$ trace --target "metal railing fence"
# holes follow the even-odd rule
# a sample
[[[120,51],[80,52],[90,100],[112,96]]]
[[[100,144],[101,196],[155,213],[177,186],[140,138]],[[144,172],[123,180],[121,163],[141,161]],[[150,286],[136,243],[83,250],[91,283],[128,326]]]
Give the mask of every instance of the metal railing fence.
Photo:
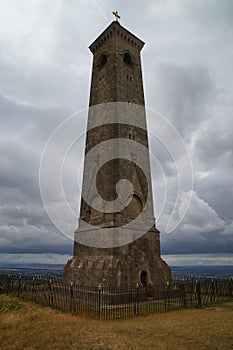
[[[108,286],[86,286],[73,283],[67,284],[63,282],[62,278],[57,276],[41,275],[32,276],[24,275],[0,275],[0,291],[7,294],[36,302],[43,305],[52,307],[52,308],[76,315],[102,319],[114,319],[132,317],[183,308],[201,307],[216,302],[225,302],[233,299],[233,279],[209,278],[180,277],[170,284],[155,286],[145,286],[138,284],[126,287]]]

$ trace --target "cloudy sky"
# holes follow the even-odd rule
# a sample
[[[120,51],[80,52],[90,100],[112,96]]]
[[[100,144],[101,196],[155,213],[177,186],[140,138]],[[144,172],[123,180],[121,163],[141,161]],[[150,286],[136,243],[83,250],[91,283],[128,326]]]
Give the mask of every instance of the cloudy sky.
[[[177,261],[199,263],[214,261],[233,264],[233,156],[233,84],[232,80],[233,66],[233,2],[229,0],[150,0],[144,1],[98,0],[11,0],[7,1],[1,0],[0,5],[0,156],[1,163],[0,180],[0,262],[13,261],[37,261],[62,262],[72,255],[72,240],[61,234],[48,217],[41,199],[39,185],[39,171],[41,155],[48,139],[57,126],[74,113],[87,110],[90,86],[92,56],[87,46],[113,21],[112,11],[117,9],[122,17],[120,23],[146,43],[142,53],[144,89],[147,108],[161,113],[176,129],[182,137],[192,161],[194,182],[193,187],[181,194],[175,215],[179,218],[186,199],[192,192],[192,199],[185,217],[175,231],[166,234],[166,225],[176,197],[177,179],[172,161],[159,143],[150,136],[151,151],[158,159],[167,183],[167,202],[156,223],[161,231],[162,255],[171,255],[173,265],[177,255],[184,256]],[[83,152],[83,139],[73,148],[72,159],[66,169],[67,188],[67,196],[78,215],[80,190],[75,179],[81,167]],[[156,168],[152,163],[152,177],[154,192],[155,212],[159,211],[161,178]],[[69,222],[56,202],[57,211],[68,236],[72,237],[76,222]],[[151,129],[156,120],[148,114],[148,124]],[[84,124],[76,126],[82,130]]]

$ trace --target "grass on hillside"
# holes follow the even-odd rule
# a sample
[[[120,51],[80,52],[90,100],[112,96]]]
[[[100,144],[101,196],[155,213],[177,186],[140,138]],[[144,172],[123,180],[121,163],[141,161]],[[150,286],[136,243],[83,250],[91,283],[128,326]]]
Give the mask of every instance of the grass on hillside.
[[[228,303],[205,309],[197,309],[177,311],[125,320],[109,321],[101,321],[88,319],[61,313],[57,311],[28,302],[2,295],[0,299],[0,350],[7,350],[75,350],[140,350],[144,349],[151,350],[233,350],[233,303]]]

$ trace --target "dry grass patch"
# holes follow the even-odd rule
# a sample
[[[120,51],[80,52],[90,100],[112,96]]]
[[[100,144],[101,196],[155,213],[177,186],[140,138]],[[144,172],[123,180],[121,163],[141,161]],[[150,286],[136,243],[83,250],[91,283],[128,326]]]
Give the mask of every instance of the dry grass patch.
[[[111,321],[100,321],[87,319],[65,314],[31,303],[24,303],[12,297],[0,296],[0,349],[5,350],[34,350],[38,349],[53,350],[138,350],[188,350],[233,350],[233,303],[226,304],[217,306],[208,310],[191,310],[175,311],[164,314],[156,314],[151,316],[125,320]]]

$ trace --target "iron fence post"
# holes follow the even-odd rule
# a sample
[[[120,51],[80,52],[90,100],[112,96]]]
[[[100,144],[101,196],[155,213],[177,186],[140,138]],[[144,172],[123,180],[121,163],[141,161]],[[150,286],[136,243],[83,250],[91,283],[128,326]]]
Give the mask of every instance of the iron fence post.
[[[50,279],[48,283],[49,285],[49,306],[52,306],[53,308],[53,295],[52,284],[52,280]]]
[[[32,286],[32,300],[36,302],[36,287],[35,278],[33,275]]]
[[[11,289],[11,276],[12,275],[8,274],[7,281],[7,293],[9,296]]]
[[[200,282],[198,279],[196,282],[196,292],[197,302],[197,306],[200,307],[202,306],[201,293],[201,287]]]
[[[186,297],[186,288],[185,284],[181,283],[180,285],[181,295],[182,303],[185,308],[187,306]]]
[[[229,278],[228,283],[229,297],[230,301],[232,298],[232,288],[233,290],[232,286],[233,282],[232,284],[232,278]]]
[[[21,278],[22,278],[21,274],[19,275],[18,284],[17,297],[19,297],[21,292]]]
[[[210,302],[215,301],[214,295],[215,289],[214,280],[212,277],[211,282],[211,296],[210,301],[212,301]]]
[[[137,316],[138,314],[138,303],[139,299],[138,301],[139,297],[139,283],[136,283],[136,289],[135,298],[134,311],[134,315]]]
[[[98,286],[98,317],[100,320],[101,316],[101,295],[102,287],[100,283]]]
[[[165,310],[169,310],[170,296],[170,283],[168,280],[165,285]]]
[[[74,296],[73,287],[73,283],[71,280],[70,285],[70,311],[73,315],[73,302]]]

